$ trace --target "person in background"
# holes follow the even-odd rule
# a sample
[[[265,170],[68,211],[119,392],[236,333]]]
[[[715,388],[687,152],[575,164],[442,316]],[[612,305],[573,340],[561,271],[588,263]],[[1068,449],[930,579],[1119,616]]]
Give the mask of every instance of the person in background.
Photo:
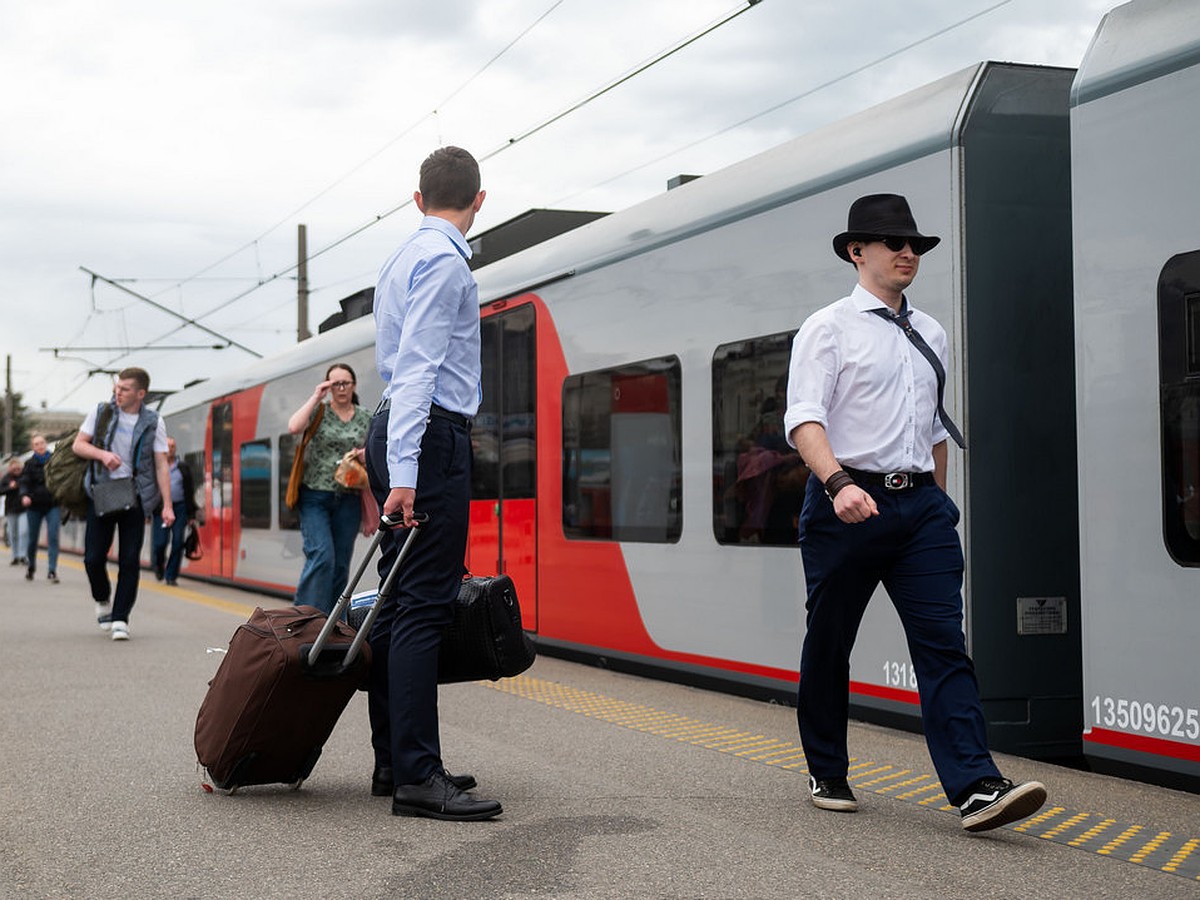
[[[137,596],[146,523],[154,510],[162,506],[162,498],[171,496],[167,457],[167,436],[162,417],[143,403],[151,380],[146,370],[134,366],[119,372],[110,402],[114,410],[104,435],[94,435],[99,412],[107,403],[100,403],[85,419],[71,447],[76,455],[100,465],[88,465],[84,483],[89,497],[85,531],[84,563],[95,607],[96,618],[102,630],[111,630],[112,641],[126,641],[130,636],[128,621]],[[124,477],[134,478],[136,501],[131,509],[103,516],[98,515],[92,497],[92,484],[99,480],[111,480]],[[115,534],[118,541],[118,580],[113,593],[106,562]],[[175,521],[172,506],[163,506],[162,521],[169,526]]]
[[[5,505],[6,536],[12,553],[10,565],[14,566],[26,564],[25,554],[27,541],[25,535],[25,513],[21,502],[19,486],[22,469],[22,463],[15,456],[8,459],[6,471],[0,478],[0,493],[4,495]]]
[[[477,783],[472,776],[447,774],[441,757],[438,708],[438,658],[443,633],[451,620],[462,577],[468,531],[471,472],[471,421],[481,402],[480,316],[477,284],[466,262],[472,254],[465,238],[485,197],[476,160],[462,148],[442,147],[423,161],[414,202],[425,218],[382,267],[375,294],[376,366],[384,386],[383,398],[371,421],[366,455],[371,488],[382,511],[413,528],[415,511],[428,516],[399,574],[395,592],[384,601],[368,639],[373,650],[368,703],[375,757],[371,794],[392,796],[392,814],[464,821],[491,819],[502,812],[501,803],[474,797],[466,792]],[[389,571],[405,534],[392,531],[379,566],[381,577]]]
[[[361,499],[358,492],[344,489],[333,480],[337,464],[348,451],[357,450],[361,462],[370,415],[358,405],[355,373],[347,363],[336,363],[328,368],[324,379],[305,402],[289,419],[290,434],[302,435],[312,422],[327,394],[330,400],[305,451],[304,471],[298,506],[305,561],[295,593],[295,604],[312,606],[329,615],[348,580],[350,559],[361,518]]]
[[[27,565],[25,580],[33,580],[36,572],[36,562],[41,526],[44,519],[47,529],[47,579],[52,582],[58,582],[56,570],[59,548],[60,511],[45,482],[45,466],[51,457],[45,437],[37,432],[31,436],[32,454],[26,462],[22,471],[20,482],[21,503],[26,517],[27,550],[25,554]]]
[[[176,441],[169,436],[167,456],[170,481],[170,501],[174,514],[174,521],[168,528],[163,521],[162,510],[156,511],[153,521],[152,534],[152,563],[157,581],[165,580],[168,586],[176,586],[184,551],[184,539],[187,526],[196,520],[197,506],[194,496],[195,484],[191,470],[187,463],[177,457]],[[168,542],[170,546],[169,555],[167,550]]]
[[[811,469],[801,513],[799,537],[807,587],[806,628],[801,659],[797,711],[800,734],[809,769],[811,800],[817,808],[852,813],[858,805],[848,783],[847,729],[850,658],[860,621],[876,587],[882,583],[899,615],[918,678],[922,722],[927,745],[947,798],[960,809],[962,827],[971,833],[996,828],[1033,814],[1046,801],[1046,789],[1038,781],[1016,784],[1002,777],[988,750],[985,719],[973,665],[965,647],[962,594],[964,559],[958,532],[959,510],[945,490],[949,437],[965,449],[965,442],[942,405],[949,342],[939,322],[912,305],[904,293],[916,277],[921,257],[941,239],[920,234],[906,199],[893,193],[861,196],[850,207],[847,230],[833,238],[834,254],[854,267],[858,283],[849,295],[811,314],[793,339],[784,421],[788,439]]]

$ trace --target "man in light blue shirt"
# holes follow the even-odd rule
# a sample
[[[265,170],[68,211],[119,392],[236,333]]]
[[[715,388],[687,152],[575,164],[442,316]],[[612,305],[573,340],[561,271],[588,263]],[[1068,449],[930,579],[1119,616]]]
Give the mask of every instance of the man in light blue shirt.
[[[393,796],[392,813],[452,820],[484,820],[500,814],[501,804],[465,793],[476,784],[470,775],[451,776],[442,765],[437,714],[438,653],[464,571],[469,509],[471,466],[470,426],[480,402],[480,324],[477,286],[466,261],[472,256],[465,238],[484,200],[477,162],[463,149],[444,146],[424,160],[414,201],[425,219],[382,268],[375,293],[376,365],[385,387],[383,398],[369,426],[366,457],[372,490],[384,514],[402,514],[405,528],[415,526],[414,510],[429,517],[406,560],[392,596],[384,599],[369,638],[373,653],[369,705],[375,761],[371,793]],[[406,532],[391,534],[378,569],[385,579]]]

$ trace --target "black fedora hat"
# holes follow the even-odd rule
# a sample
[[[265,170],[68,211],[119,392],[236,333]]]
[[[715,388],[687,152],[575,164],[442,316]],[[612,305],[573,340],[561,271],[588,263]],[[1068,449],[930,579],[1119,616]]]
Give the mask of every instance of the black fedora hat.
[[[858,198],[851,206],[848,215],[847,230],[833,238],[833,249],[838,256],[848,262],[853,262],[847,250],[848,242],[854,240],[865,241],[882,237],[894,236],[908,238],[913,251],[919,255],[929,251],[940,242],[940,237],[922,235],[918,230],[906,198],[896,194],[874,194]]]

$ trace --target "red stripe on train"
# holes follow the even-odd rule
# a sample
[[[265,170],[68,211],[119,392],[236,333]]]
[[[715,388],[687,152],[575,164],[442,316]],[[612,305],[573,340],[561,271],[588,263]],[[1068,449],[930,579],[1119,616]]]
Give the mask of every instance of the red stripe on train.
[[[1087,743],[1106,745],[1128,750],[1176,759],[1200,762],[1200,746],[1166,739],[1127,733],[1101,728],[1093,728],[1083,733],[1083,740]]]
[[[854,681],[850,681],[850,693],[914,705],[920,705],[918,692]]]

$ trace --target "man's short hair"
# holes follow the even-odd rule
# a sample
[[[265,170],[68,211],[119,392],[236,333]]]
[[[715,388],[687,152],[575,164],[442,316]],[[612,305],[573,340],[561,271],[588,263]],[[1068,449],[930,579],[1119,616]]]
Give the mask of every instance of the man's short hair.
[[[148,391],[150,384],[150,377],[147,371],[139,367],[129,367],[122,370],[118,373],[118,380],[125,380],[130,379],[135,381],[139,389],[144,391]]]
[[[443,209],[462,210],[471,206],[479,192],[481,182],[478,164],[472,155],[462,148],[448,146],[440,148],[429,155],[421,165],[419,187],[426,209]]]

